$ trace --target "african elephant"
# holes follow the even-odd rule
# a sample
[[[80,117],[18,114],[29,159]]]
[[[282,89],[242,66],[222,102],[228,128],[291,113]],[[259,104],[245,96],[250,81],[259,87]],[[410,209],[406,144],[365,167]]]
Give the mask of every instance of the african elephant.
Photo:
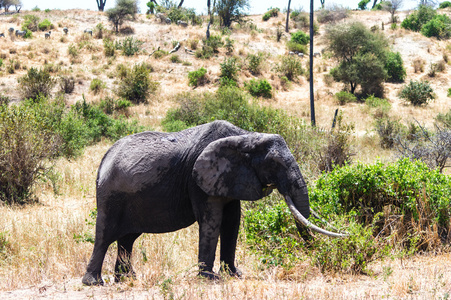
[[[240,221],[240,200],[258,200],[270,194],[274,187],[284,196],[296,220],[317,231],[334,236],[341,236],[321,229],[309,223],[309,200],[306,185],[296,162],[282,137],[278,135],[248,132],[225,121],[216,121],[174,133],[144,132],[125,137],[116,142],[106,153],[99,166],[96,185],[97,208],[96,234],[93,252],[82,281],[86,285],[103,284],[101,270],[105,254],[110,244],[116,240],[118,250],[115,268],[115,281],[124,275],[133,275],[130,260],[134,241],[143,233],[162,233],[175,231],[189,226],[197,221],[199,225],[199,249],[198,253],[199,275],[213,279],[217,277],[213,269],[218,238],[221,238],[220,260],[223,267],[230,275],[240,276],[241,272],[235,267],[235,254]]]

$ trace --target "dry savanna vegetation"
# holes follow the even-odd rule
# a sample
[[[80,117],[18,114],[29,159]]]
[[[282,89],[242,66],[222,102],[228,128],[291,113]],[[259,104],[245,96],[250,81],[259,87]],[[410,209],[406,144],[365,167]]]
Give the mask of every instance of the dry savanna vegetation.
[[[316,128],[310,126],[308,18],[304,12],[294,11],[290,19],[290,33],[285,32],[286,15],[274,8],[264,15],[245,16],[242,22],[224,28],[217,15],[210,28],[210,38],[206,39],[208,17],[162,8],[161,13],[188,24],[169,23],[153,14],[139,14],[115,28],[105,13],[81,10],[33,10],[0,17],[0,74],[0,298],[38,298],[242,299],[448,299],[451,292],[451,258],[449,248],[451,233],[451,183],[448,166],[451,147],[450,54],[449,26],[435,32],[430,26],[413,30],[407,21],[418,12],[396,11],[395,18],[387,11],[353,11],[333,7],[316,12],[313,64]],[[104,262],[103,272],[105,287],[86,287],[80,283],[93,247],[96,211],[95,186],[97,168],[105,152],[119,137],[145,130],[175,131],[216,119],[225,119],[248,130],[276,132],[285,138],[298,162],[309,185],[311,203],[330,223],[351,233],[350,238],[334,239],[318,236],[306,241],[300,237],[286,207],[278,193],[258,202],[243,204],[241,229],[237,250],[237,266],[244,272],[241,279],[227,277],[213,282],[197,277],[197,225],[172,233],[153,235],[144,234],[134,243],[133,262],[136,278],[113,283],[116,246],[111,245]],[[433,11],[443,23],[449,25],[449,8]],[[25,36],[17,35],[8,28],[25,31]],[[354,61],[352,67],[343,63],[345,57]],[[336,127],[331,129],[337,108]],[[348,40],[340,36],[339,32],[348,34]]]

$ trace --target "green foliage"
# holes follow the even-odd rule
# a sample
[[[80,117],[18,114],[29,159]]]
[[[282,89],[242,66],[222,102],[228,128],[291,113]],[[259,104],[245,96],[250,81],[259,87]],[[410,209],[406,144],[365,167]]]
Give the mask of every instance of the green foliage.
[[[132,104],[129,100],[123,99],[115,99],[111,97],[107,97],[103,99],[102,98],[99,104],[99,108],[104,112],[109,115],[113,114],[116,112],[122,113],[126,112],[127,108],[131,106],[132,106]]]
[[[277,17],[279,12],[280,12],[280,9],[278,8],[272,8],[270,9],[262,16],[262,20],[265,21],[269,20],[272,17]]]
[[[225,42],[224,46],[226,50],[226,54],[229,55],[231,55],[232,54],[234,50],[234,46],[235,40],[233,40],[228,37],[226,37],[225,40]]]
[[[309,35],[302,31],[297,31],[291,35],[291,41],[302,45],[306,45],[309,43],[310,39]]]
[[[192,86],[196,87],[204,84],[205,82],[206,84],[207,79],[206,77],[207,71],[205,68],[201,67],[201,68],[195,71],[189,72],[188,75],[189,85]]]
[[[268,199],[248,204],[248,208],[244,212],[244,230],[246,238],[246,242],[251,249],[259,254],[261,263],[267,266],[282,266],[287,268],[293,267],[299,259],[299,249],[303,246],[295,237],[297,234],[297,229],[290,212],[287,206],[274,193]]]
[[[394,120],[388,117],[383,117],[376,120],[375,128],[380,138],[380,146],[385,149],[389,149],[393,148],[395,144],[395,140],[402,134],[403,128],[402,124],[398,120]]]
[[[170,58],[170,61],[173,63],[180,63],[182,62],[180,58],[177,54],[172,54]]]
[[[68,47],[68,54],[73,58],[79,57],[78,56],[78,51],[77,47],[73,44],[70,44]]]
[[[271,14],[268,12],[267,12],[262,16],[262,20],[264,21],[268,21],[271,17]]]
[[[355,274],[368,273],[368,264],[381,256],[387,255],[388,251],[387,247],[381,246],[379,240],[374,238],[375,233],[372,225],[366,226],[354,221],[351,217],[346,217],[349,223],[345,227],[350,236],[342,238],[331,238],[321,235],[317,236],[313,242],[311,253],[313,263],[323,272],[338,272]],[[341,221],[338,227],[344,227],[345,222]]]
[[[339,81],[343,82],[350,87],[350,92],[354,94],[358,86],[361,86],[363,96],[373,94],[378,97],[383,96],[383,88],[382,84],[386,77],[385,63],[388,46],[387,40],[380,34],[371,32],[364,24],[357,22],[338,25],[329,28],[326,33],[326,39],[333,57],[339,61],[339,65],[330,71],[335,81]]]
[[[108,20],[113,24],[114,30],[118,33],[120,27],[125,21],[134,19],[136,14],[138,10],[136,0],[116,0],[116,6],[107,10],[106,13]]]
[[[31,191],[36,182],[46,174],[50,168],[46,161],[56,155],[58,152],[60,144],[56,134],[47,127],[45,121],[41,117],[33,108],[33,104],[25,105],[4,105],[0,106],[0,202],[8,204],[22,204],[35,201],[31,196]]]
[[[286,43],[288,51],[289,51],[297,53],[302,53],[306,54],[307,52],[307,46],[303,45],[300,44],[292,41],[287,41]]]
[[[224,45],[221,35],[217,35],[211,34],[213,35],[210,35],[209,39],[204,39],[203,42],[205,46],[210,47],[212,49],[214,53],[218,53],[219,51],[218,49]]]
[[[423,6],[419,6],[418,10],[416,10],[411,14],[409,15],[402,21],[401,26],[402,28],[418,32],[419,31],[420,31],[424,24],[428,23],[429,21],[433,19],[436,14],[436,12],[433,8],[433,7],[425,5],[421,5]]]
[[[358,8],[361,10],[366,10],[367,8],[367,6],[370,1],[371,0],[361,0],[358,4]]]
[[[41,96],[47,97],[50,93],[52,89],[56,84],[56,79],[52,78],[49,73],[47,69],[39,69],[32,67],[27,71],[27,74],[19,78],[18,81],[20,88],[22,96],[27,99],[30,98],[35,99]]]
[[[398,52],[393,52],[389,51],[391,52],[387,52],[387,57],[385,65],[385,69],[387,72],[387,81],[392,82],[402,82],[405,80],[406,76],[406,70],[403,65],[403,61],[400,53]]]
[[[146,63],[140,63],[142,64],[137,64],[130,68],[125,67],[125,71],[126,75],[121,78],[117,92],[118,96],[126,99],[136,103],[146,102],[151,93],[155,92],[158,87],[158,83],[151,80],[149,75],[150,71]]]
[[[236,58],[232,57],[228,58],[225,58],[223,62],[224,63],[220,63],[220,67],[221,71],[220,77],[223,78],[235,81],[237,80],[237,78],[239,67]]]
[[[59,81],[60,91],[65,94],[71,94],[73,91],[75,87],[75,79],[72,77],[64,76],[60,76]]]
[[[435,95],[431,86],[428,81],[413,81],[411,80],[408,85],[404,86],[404,87],[399,94],[399,97],[408,101],[415,106],[419,106],[427,103],[432,100],[435,99]]]
[[[123,51],[122,53],[126,56],[132,56],[140,52],[141,50],[141,46],[145,43],[133,37],[126,37],[125,39],[116,43],[116,49],[119,49]]]
[[[167,55],[168,55],[168,52],[164,50],[158,50],[156,51],[155,51],[153,55],[155,59],[158,59]]]
[[[231,27],[232,22],[236,22],[241,23],[245,15],[245,11],[249,8],[249,0],[217,0],[215,9],[220,21],[220,25],[223,27]]]
[[[451,35],[450,27],[451,25],[451,20],[447,15],[443,14],[441,15],[435,15],[434,17],[421,27],[421,32],[424,36],[429,37],[435,37],[441,39],[448,39]]]
[[[334,95],[340,105],[343,105],[347,103],[357,102],[357,97],[353,94],[349,92],[345,91],[341,91],[339,92],[338,92]]]
[[[388,164],[377,162],[371,166],[360,163],[335,169],[333,172],[321,175],[309,192],[311,202],[313,206],[320,207],[323,215],[345,215],[349,213],[354,216],[355,220],[364,225],[371,225],[374,229],[373,233],[381,237],[386,237],[390,243],[416,250],[427,250],[440,244],[440,238],[447,239],[451,210],[451,200],[450,177],[442,174],[437,170],[431,170],[424,163],[407,159],[401,159],[394,163]]]
[[[272,87],[270,83],[265,79],[251,79],[245,86],[247,87],[246,88],[252,96],[258,97],[271,98],[272,96]]]
[[[444,126],[449,129],[451,129],[451,110],[450,110],[446,113],[440,113],[436,116],[436,120]]]
[[[148,8],[148,9],[146,13],[147,14],[154,14],[156,5],[154,2],[150,1],[146,3],[146,5]]]
[[[248,68],[250,72],[254,75],[257,75],[261,73],[261,64],[264,58],[263,53],[260,52],[256,54],[248,54],[247,58],[248,64]]]
[[[236,87],[230,86],[225,86],[219,88],[215,94],[209,93],[202,94],[190,93],[184,93],[179,95],[177,101],[180,105],[178,108],[169,110],[165,118],[162,123],[163,128],[168,131],[175,128],[179,130],[217,120],[226,120],[246,130],[261,132],[278,132],[274,131],[283,119],[285,115],[282,111],[273,109],[268,107],[262,107],[256,103],[249,103],[248,99],[243,91]],[[269,129],[274,127],[273,131]]]
[[[304,74],[304,70],[302,66],[301,60],[295,56],[283,56],[281,59],[281,63],[275,66],[275,70],[281,77],[284,76],[290,80],[297,78],[297,76]]]
[[[90,86],[90,90],[94,92],[94,94],[97,94],[102,90],[106,88],[106,84],[101,80],[97,78],[95,78],[91,81]]]
[[[104,40],[103,38],[104,49],[104,53],[106,57],[113,57],[115,54],[116,46],[114,42],[114,41],[109,38],[105,38]]]
[[[47,31],[51,29],[53,29],[54,25],[47,19],[44,19],[43,21],[38,24],[38,26],[39,30],[43,31]]]
[[[368,96],[364,101],[367,106],[370,109],[375,109],[374,116],[376,120],[381,119],[382,119],[388,116],[388,112],[390,111],[391,107],[391,105],[389,101],[383,98],[378,98],[373,95]]]
[[[439,9],[443,9],[446,8],[451,7],[451,2],[449,1],[443,1],[445,2],[441,2],[439,5]]]
[[[22,30],[27,30],[27,29],[33,32],[37,31],[38,29],[39,21],[40,21],[39,17],[38,17],[34,15],[26,15],[22,18],[24,19],[22,26]]]

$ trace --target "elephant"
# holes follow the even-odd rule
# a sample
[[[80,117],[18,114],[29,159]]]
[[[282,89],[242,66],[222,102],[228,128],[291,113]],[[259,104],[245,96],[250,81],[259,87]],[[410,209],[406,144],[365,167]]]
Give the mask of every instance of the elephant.
[[[276,188],[284,196],[300,230],[303,225],[315,231],[338,237],[343,235],[319,228],[308,221],[310,210],[307,188],[298,165],[281,135],[250,132],[237,127],[226,121],[215,121],[173,133],[152,132],[148,131],[127,136],[117,141],[105,154],[98,169],[96,184],[97,213],[94,248],[82,281],[86,285],[102,285],[101,269],[106,252],[110,244],[117,240],[117,254],[114,277],[116,282],[123,276],[135,276],[130,261],[134,241],[143,233],[163,233],[176,231],[198,222],[199,228],[198,259],[199,275],[211,279],[220,278],[213,270],[217,245],[220,237],[220,253],[221,271],[232,276],[241,276],[241,272],[235,265],[235,254],[241,214],[240,201],[255,201],[267,196]]]

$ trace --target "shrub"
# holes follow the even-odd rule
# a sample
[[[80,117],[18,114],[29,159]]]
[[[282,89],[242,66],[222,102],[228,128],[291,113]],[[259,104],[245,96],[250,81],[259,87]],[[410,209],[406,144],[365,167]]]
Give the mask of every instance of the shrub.
[[[302,53],[306,54],[307,52],[307,47],[304,45],[299,44],[292,41],[287,41],[287,43],[286,43],[288,51],[294,52],[297,53]]]
[[[22,25],[22,30],[28,30],[34,32],[38,30],[39,20],[40,20],[39,17],[38,17],[34,15],[26,15],[23,17],[24,21]]]
[[[403,82],[405,79],[406,75],[406,71],[403,65],[403,61],[401,56],[399,52],[388,52],[387,55],[386,59],[385,68],[387,72],[387,80],[390,82]]]
[[[421,32],[424,36],[429,37],[435,37],[439,39],[446,39],[450,37],[451,35],[449,28],[451,25],[451,21],[450,19],[447,15],[443,14],[441,15],[435,15],[434,17],[421,27]]]
[[[450,129],[451,129],[451,110],[447,111],[449,112],[442,114],[444,113],[439,113],[436,117],[436,121],[437,121],[447,128]]]
[[[309,192],[310,200],[314,207],[320,207],[323,215],[344,215],[348,213],[352,214],[358,222],[364,225],[373,225],[373,234],[387,238],[387,242],[393,245],[405,247],[414,251],[433,249],[441,244],[440,238],[447,243],[451,210],[451,189],[447,188],[451,182],[451,177],[441,174],[436,170],[430,170],[424,163],[407,159],[401,159],[394,163],[384,164],[380,162],[370,165],[359,163],[335,169],[333,172],[321,175]]]
[[[334,95],[340,105],[344,105],[344,104],[353,102],[357,102],[357,97],[353,94],[349,92],[345,91],[342,91],[338,92]]]
[[[271,98],[272,96],[272,87],[270,83],[265,79],[261,79],[255,80],[256,79],[252,79],[246,84],[246,88],[252,96],[258,97]]]
[[[155,59],[158,59],[167,55],[168,55],[168,52],[164,50],[158,50],[156,51],[155,51],[153,55]]]
[[[416,58],[415,58],[413,62],[414,72],[416,73],[420,72],[424,72],[424,67],[425,63],[424,59],[418,57]]]
[[[348,17],[349,14],[349,10],[339,5],[334,5],[334,6],[326,8],[321,9],[316,13],[316,17],[318,22],[323,24],[324,23],[337,22],[343,19]]]
[[[126,76],[122,77],[117,92],[118,96],[126,99],[136,103],[146,102],[151,93],[155,92],[158,87],[158,83],[153,81],[149,77],[149,70],[147,64],[143,63],[134,65],[131,69],[126,68]]]
[[[262,20],[265,21],[269,20],[271,18],[271,14],[268,12],[267,12],[262,16]]]
[[[237,60],[233,57],[229,58],[225,58],[223,62],[220,65],[221,72],[220,77],[235,81],[237,80],[237,77],[239,68],[237,62]]]
[[[436,11],[430,6],[425,5],[421,5],[418,9],[411,14],[409,15],[402,21],[401,26],[402,28],[418,32],[419,31],[420,31],[424,24],[428,23],[436,15]]]
[[[114,41],[108,38],[106,38],[103,40],[104,48],[104,53],[106,57],[111,57],[115,55],[116,46],[115,45]]]
[[[27,71],[27,74],[19,78],[18,81],[23,98],[27,98],[37,99],[39,95],[47,97],[50,93],[52,89],[56,84],[56,80],[50,76],[49,72],[44,68],[43,70],[32,67]]]
[[[258,54],[248,54],[247,58],[248,64],[248,68],[249,70],[253,75],[257,75],[261,73],[261,64],[263,60],[263,55],[260,51]]]
[[[78,52],[77,48],[74,44],[70,44],[68,47],[68,54],[73,58],[79,57],[78,56]]]
[[[439,9],[443,9],[446,8],[451,7],[451,2],[449,1],[443,1],[445,2],[441,2],[439,5]]]
[[[419,106],[427,103],[435,98],[433,90],[428,81],[423,81],[417,82],[411,80],[409,84],[404,87],[399,94],[399,97],[408,101],[415,106]]]
[[[231,55],[232,54],[234,50],[234,46],[235,40],[233,40],[228,37],[226,37],[224,46],[226,50],[226,54],[229,55]]]
[[[49,30],[54,28],[53,24],[47,19],[45,19],[40,23],[38,25],[39,30],[44,31],[49,31]]]
[[[221,47],[224,45],[221,35],[217,35],[211,34],[213,35],[210,35],[209,39],[203,39],[203,45],[212,49],[213,53],[218,53],[219,51],[219,47]]]
[[[145,43],[133,37],[128,37],[124,39],[124,40],[117,43],[116,48],[121,49],[122,51],[125,56],[132,56],[136,54],[140,51],[141,51],[141,46]]]
[[[181,63],[181,59],[180,58],[177,54],[172,54],[174,55],[171,55],[170,59],[172,63]]]
[[[64,76],[60,76],[59,80],[60,90],[62,93],[66,94],[70,94],[73,92],[75,85],[75,81],[73,77]]]
[[[197,86],[205,84],[207,81],[207,76],[206,78],[207,71],[205,68],[201,67],[201,68],[195,71],[189,72],[188,75],[189,85],[192,86],[197,87]]]
[[[99,104],[99,108],[107,114],[111,115],[115,112],[126,112],[127,108],[133,105],[130,101],[123,99],[115,99],[111,97],[107,97],[103,99],[102,98]]]
[[[376,131],[380,138],[380,146],[385,149],[389,149],[394,148],[395,142],[398,137],[402,132],[403,128],[401,123],[397,120],[393,120],[387,117],[388,118],[381,118],[376,120]]]
[[[50,166],[46,161],[58,153],[60,142],[55,133],[50,130],[47,125],[34,110],[32,106],[23,104],[25,105],[0,106],[0,201],[7,204],[22,204],[33,201],[31,194],[31,189],[40,178],[44,177],[49,170]]]
[[[358,8],[361,10],[366,10],[367,8],[367,6],[370,1],[371,0],[361,0],[358,4]]]
[[[303,69],[301,61],[295,56],[283,56],[279,65],[276,65],[275,69],[279,74],[281,76],[285,76],[290,80],[297,78],[297,76],[304,74],[304,69]]]
[[[96,78],[92,80],[90,84],[90,90],[94,92],[94,94],[97,94],[106,87],[106,84],[101,80],[97,78]]]
[[[306,45],[309,43],[310,39],[309,35],[302,31],[297,31],[291,35],[291,41],[302,45]]]

